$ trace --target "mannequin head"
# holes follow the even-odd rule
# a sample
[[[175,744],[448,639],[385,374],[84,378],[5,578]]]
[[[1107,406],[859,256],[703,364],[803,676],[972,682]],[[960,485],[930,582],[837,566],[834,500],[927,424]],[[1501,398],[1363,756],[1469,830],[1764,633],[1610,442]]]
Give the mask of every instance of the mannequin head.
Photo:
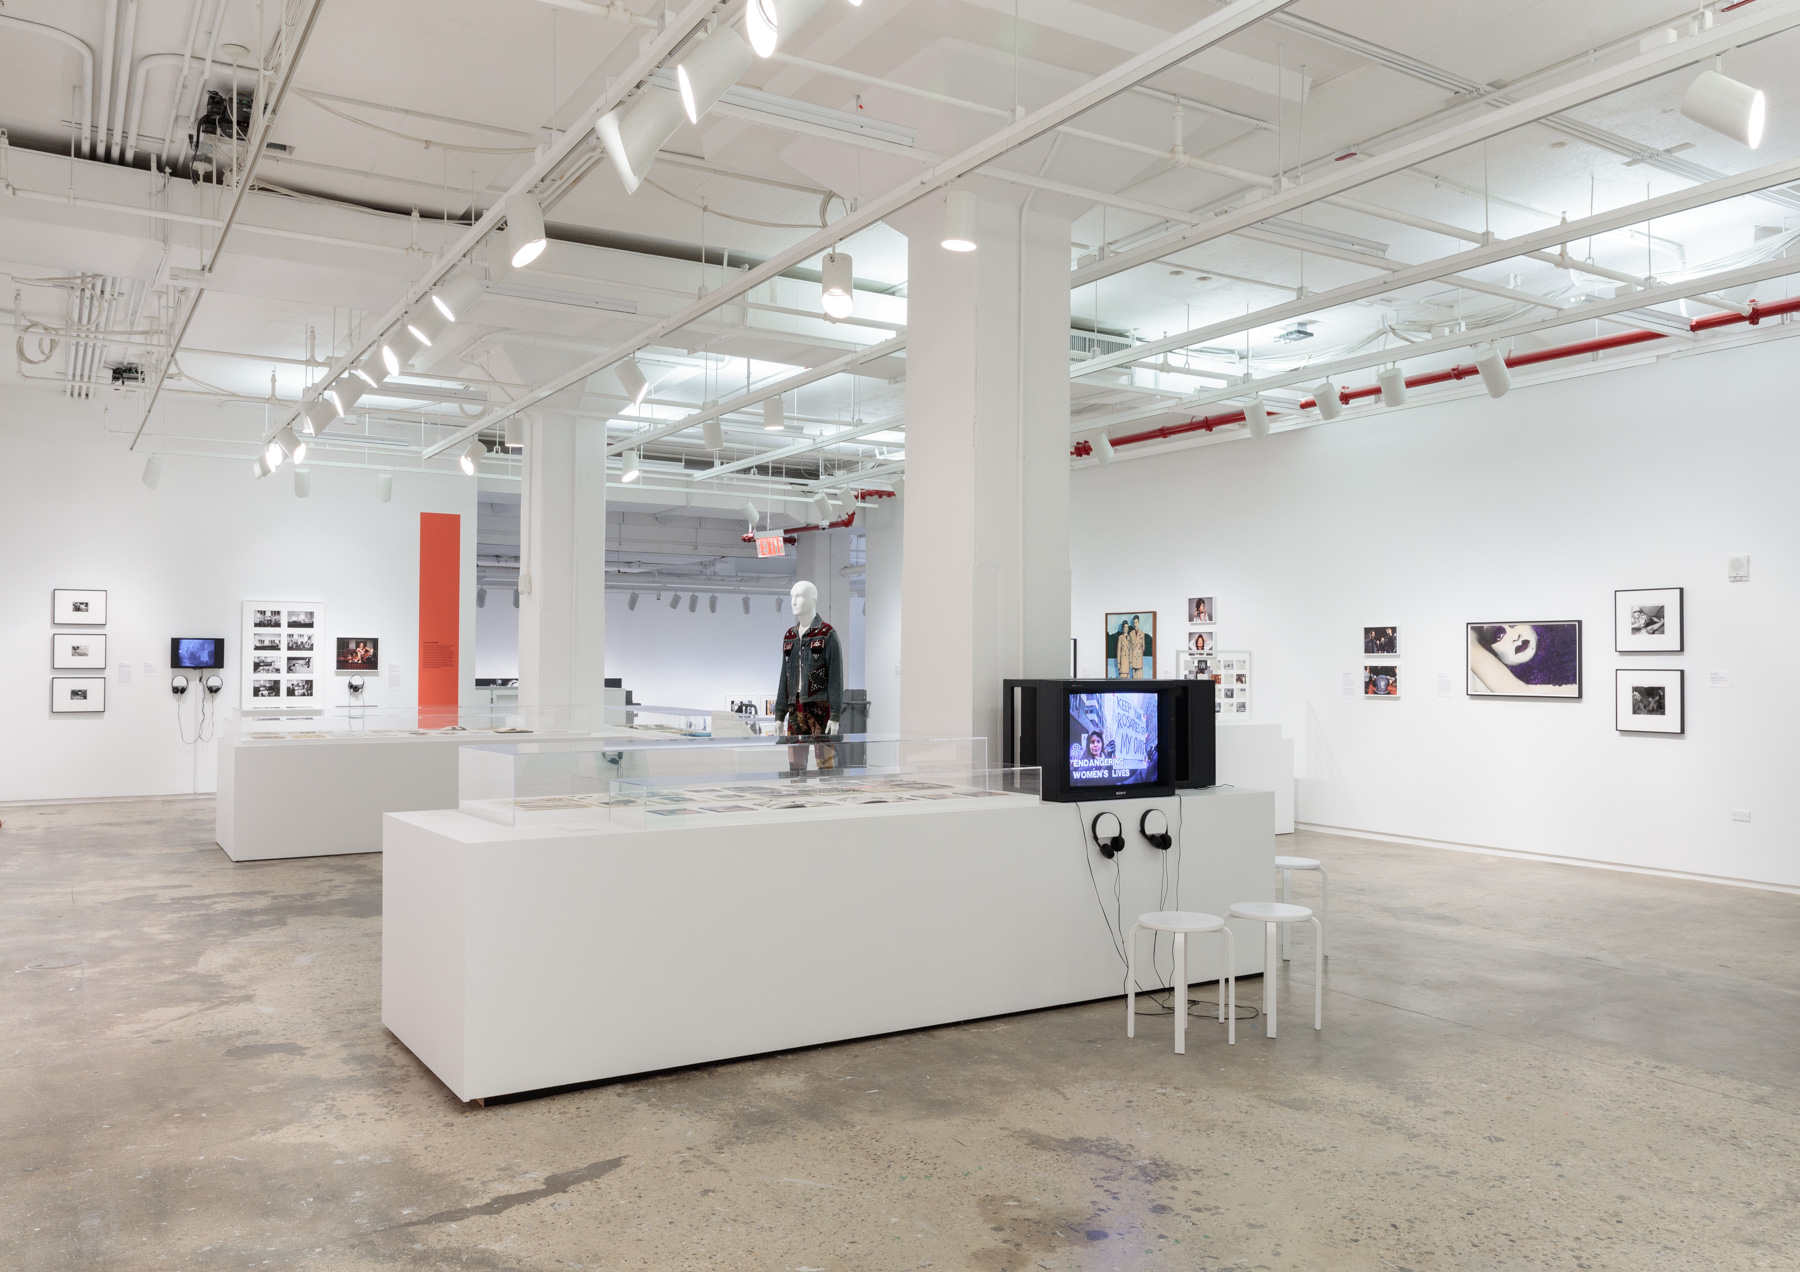
[[[810,627],[818,611],[818,595],[816,586],[812,582],[802,580],[795,583],[791,589],[790,600],[796,628],[803,631]]]

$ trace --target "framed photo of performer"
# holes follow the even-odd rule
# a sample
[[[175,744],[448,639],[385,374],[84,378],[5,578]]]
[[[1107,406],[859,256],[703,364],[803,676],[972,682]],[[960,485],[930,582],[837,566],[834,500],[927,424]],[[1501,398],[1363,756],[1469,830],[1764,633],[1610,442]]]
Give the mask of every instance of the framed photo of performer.
[[[1105,617],[1106,679],[1155,679],[1155,647],[1156,615],[1154,611],[1108,613]]]

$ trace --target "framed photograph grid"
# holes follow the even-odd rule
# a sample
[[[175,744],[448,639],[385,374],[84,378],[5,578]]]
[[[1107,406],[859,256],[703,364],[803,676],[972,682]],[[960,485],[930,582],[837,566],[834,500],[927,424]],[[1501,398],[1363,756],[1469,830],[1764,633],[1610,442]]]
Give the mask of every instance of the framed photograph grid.
[[[244,601],[243,606],[242,679],[242,707],[247,710],[280,710],[313,709],[321,705],[320,676],[331,648],[326,632],[326,612],[324,604],[314,601]]]

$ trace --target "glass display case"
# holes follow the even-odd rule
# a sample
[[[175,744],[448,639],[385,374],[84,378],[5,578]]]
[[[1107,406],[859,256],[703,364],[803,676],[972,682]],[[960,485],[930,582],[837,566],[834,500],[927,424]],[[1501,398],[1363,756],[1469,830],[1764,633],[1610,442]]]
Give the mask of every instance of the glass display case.
[[[591,735],[591,713],[586,706],[522,707],[515,704],[484,703],[457,707],[399,708],[339,706],[303,714],[285,713],[274,715],[242,710],[229,711],[224,715],[221,741],[231,745],[253,745],[308,741],[370,740],[446,736],[498,738],[529,734],[576,738]]]
[[[990,767],[983,738],[917,739],[855,733],[796,745],[775,737],[655,741],[606,738],[465,745],[459,753],[459,807],[467,813],[510,826],[577,825],[638,829],[707,822],[756,820],[773,814],[844,815],[874,805],[923,808],[958,801],[1012,799],[1038,802],[1040,769]]]

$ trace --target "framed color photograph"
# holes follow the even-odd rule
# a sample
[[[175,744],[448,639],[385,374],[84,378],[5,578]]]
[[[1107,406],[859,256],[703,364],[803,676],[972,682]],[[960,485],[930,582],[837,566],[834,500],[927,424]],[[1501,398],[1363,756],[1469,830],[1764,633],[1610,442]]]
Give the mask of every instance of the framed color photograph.
[[[107,590],[94,590],[56,589],[53,593],[53,625],[105,625],[107,621]]]
[[[1155,675],[1155,638],[1156,616],[1154,611],[1108,613],[1105,617],[1106,678],[1137,679],[1153,679]]]
[[[1374,664],[1364,664],[1363,669],[1363,696],[1386,698],[1396,698],[1400,695],[1399,674],[1400,668],[1396,665]]]
[[[53,670],[104,670],[107,665],[107,636],[103,633],[54,633],[53,638]]]
[[[1619,732],[1671,734],[1684,734],[1684,672],[1680,669],[1641,668],[1616,670],[1616,726]]]
[[[1682,653],[1684,645],[1684,588],[1621,590],[1615,592],[1615,651],[1621,653]]]
[[[1363,652],[1365,656],[1396,656],[1400,653],[1397,627],[1391,626],[1363,627]]]
[[[1581,624],[1580,620],[1467,623],[1468,662],[1466,694],[1472,696],[1579,699],[1581,695]]]
[[[1188,599],[1188,623],[1193,624],[1211,624],[1216,622],[1215,597],[1196,597]]]
[[[1211,652],[1217,648],[1217,635],[1215,631],[1209,630],[1189,630],[1187,647],[1190,652]]]
[[[106,681],[100,677],[53,677],[51,682],[52,690],[51,709],[53,713],[101,713],[105,711]]]
[[[336,642],[336,671],[379,671],[379,638],[337,637]]]

